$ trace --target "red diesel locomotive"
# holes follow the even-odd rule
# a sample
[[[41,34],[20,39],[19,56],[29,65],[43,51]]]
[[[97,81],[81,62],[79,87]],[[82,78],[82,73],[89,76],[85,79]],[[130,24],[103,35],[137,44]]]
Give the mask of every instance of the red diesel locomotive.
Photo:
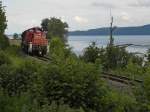
[[[42,55],[42,56],[46,55],[49,51],[49,46],[47,38],[46,40],[46,35],[44,31],[40,28],[39,27],[35,27],[30,29],[29,29],[23,32],[21,36],[22,36],[22,40],[21,44],[22,48],[25,53],[34,55],[34,54],[38,55]]]

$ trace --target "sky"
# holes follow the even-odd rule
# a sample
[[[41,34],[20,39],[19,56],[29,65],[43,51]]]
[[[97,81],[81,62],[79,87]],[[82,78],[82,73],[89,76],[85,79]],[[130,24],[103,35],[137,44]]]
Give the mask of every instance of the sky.
[[[8,22],[8,26],[6,32],[7,34],[20,33],[29,28],[32,27],[36,26],[40,26],[41,22],[41,20],[45,18],[56,17],[69,24],[69,29],[70,31],[77,30],[84,30],[97,28],[104,27],[108,27],[110,23],[110,15],[114,15],[114,24],[117,26],[137,26],[146,24],[150,24],[150,0],[2,0],[3,4],[7,7],[5,8]]]

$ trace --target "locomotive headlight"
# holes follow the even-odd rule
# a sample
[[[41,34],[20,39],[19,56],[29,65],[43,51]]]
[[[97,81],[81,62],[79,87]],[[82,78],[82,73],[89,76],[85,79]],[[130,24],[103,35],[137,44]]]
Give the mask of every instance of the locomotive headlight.
[[[49,53],[49,47],[51,46],[47,45],[47,53]]]
[[[28,52],[31,53],[32,53],[32,42],[29,43]]]

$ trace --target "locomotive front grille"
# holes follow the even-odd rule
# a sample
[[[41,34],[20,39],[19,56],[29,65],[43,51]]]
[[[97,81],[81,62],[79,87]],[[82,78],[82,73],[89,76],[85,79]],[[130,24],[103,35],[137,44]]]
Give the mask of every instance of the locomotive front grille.
[[[47,46],[45,46],[33,45],[33,50],[39,51],[42,50],[47,49]]]

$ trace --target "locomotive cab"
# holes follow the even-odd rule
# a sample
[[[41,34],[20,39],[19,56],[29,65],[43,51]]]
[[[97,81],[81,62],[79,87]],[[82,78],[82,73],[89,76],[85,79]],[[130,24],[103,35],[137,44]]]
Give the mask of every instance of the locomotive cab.
[[[49,48],[48,41],[46,38],[46,34],[45,33],[41,28],[35,27],[36,28],[32,28],[23,32],[22,35],[22,44],[21,44],[23,51],[27,52],[26,53],[34,55],[34,54],[38,55],[42,55],[42,56],[47,54],[49,52]]]

